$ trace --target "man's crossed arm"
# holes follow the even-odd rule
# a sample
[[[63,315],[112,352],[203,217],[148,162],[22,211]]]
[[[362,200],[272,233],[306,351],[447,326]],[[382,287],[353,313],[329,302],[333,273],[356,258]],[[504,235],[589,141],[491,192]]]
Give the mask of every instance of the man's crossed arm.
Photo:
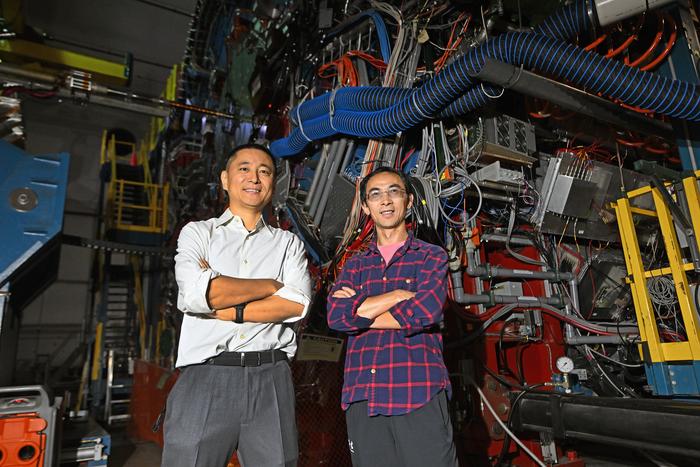
[[[236,316],[235,306],[242,303],[246,303],[244,314],[244,322],[262,323],[281,322],[289,318],[301,316],[305,307],[302,304],[274,295],[284,284],[272,279],[243,279],[220,275],[211,280],[207,294],[208,303],[214,311],[211,316],[217,319],[228,321],[233,321]],[[210,265],[204,260],[200,258],[200,267],[207,270]]]
[[[357,315],[372,320],[371,329],[391,329],[396,330],[401,329],[401,325],[388,310],[398,303],[413,298],[416,293],[401,289],[397,289],[380,295],[367,297],[357,309]],[[333,298],[350,298],[356,295],[356,291],[349,287],[342,287],[333,293]]]

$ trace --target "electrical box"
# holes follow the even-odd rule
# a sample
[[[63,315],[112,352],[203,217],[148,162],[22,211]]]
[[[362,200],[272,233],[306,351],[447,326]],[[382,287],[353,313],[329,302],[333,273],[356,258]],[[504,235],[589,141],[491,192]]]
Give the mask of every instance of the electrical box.
[[[500,161],[496,161],[476,171],[470,175],[475,181],[480,182],[486,181],[500,183],[504,183],[516,185],[523,185],[524,177],[523,173],[513,170],[502,168]]]

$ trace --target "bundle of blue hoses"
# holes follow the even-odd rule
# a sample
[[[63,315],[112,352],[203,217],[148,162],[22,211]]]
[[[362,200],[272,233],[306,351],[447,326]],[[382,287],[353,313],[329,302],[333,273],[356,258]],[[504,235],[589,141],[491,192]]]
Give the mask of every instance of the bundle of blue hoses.
[[[598,93],[631,106],[652,110],[657,113],[681,119],[696,121],[700,120],[700,91],[696,85],[639,70],[568,43],[567,39],[587,30],[589,25],[587,0],[580,0],[559,10],[531,32],[513,32],[497,36],[474,48],[447,67],[434,78],[413,89],[378,87],[350,87],[338,89],[301,104],[290,111],[293,128],[288,137],[274,141],[270,148],[275,157],[288,157],[299,153],[311,142],[339,134],[370,138],[379,138],[397,134],[429,119],[463,115],[481,106],[500,91],[470,78],[477,73],[489,58],[530,69],[571,82],[592,93]]]

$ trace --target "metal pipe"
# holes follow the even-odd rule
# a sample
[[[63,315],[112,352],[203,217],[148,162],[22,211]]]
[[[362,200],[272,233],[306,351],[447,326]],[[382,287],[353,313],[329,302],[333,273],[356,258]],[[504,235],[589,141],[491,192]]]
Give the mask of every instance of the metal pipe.
[[[519,404],[513,408],[513,424],[516,431],[530,431],[551,433],[556,439],[576,439],[591,442],[700,457],[700,430],[690,428],[700,426],[700,404],[693,402],[676,399],[672,400],[661,399],[575,396],[556,394],[530,393],[523,396]]]
[[[90,94],[86,101],[86,102],[100,105],[141,114],[153,116],[161,118],[166,118],[170,112],[168,109],[155,107],[151,105],[147,105],[116,99],[94,94]],[[61,88],[56,95],[67,99],[71,99],[75,97],[71,92],[65,89]]]
[[[463,285],[462,280],[463,277],[461,269],[459,269],[450,272],[451,279],[452,283],[452,288],[454,299],[454,301],[461,304],[465,302],[465,297]]]
[[[313,177],[311,186],[308,193],[304,203],[304,209],[310,210],[314,196],[318,186],[324,166],[328,157],[329,147],[328,143],[325,143],[322,148],[318,163]]]
[[[512,278],[529,279],[548,280],[554,282],[572,281],[574,275],[569,272],[528,270],[503,268],[498,266],[493,266],[487,263],[481,266],[476,266],[470,265],[467,269],[467,274],[474,277],[479,277],[483,279],[498,278]]]
[[[59,83],[59,79],[55,76],[47,73],[43,73],[35,71],[23,69],[2,63],[0,63],[0,73],[2,73],[25,78],[32,80],[56,85]]]
[[[622,128],[645,134],[654,134],[669,139],[673,139],[672,125],[629,111],[625,110],[613,103],[570,86],[552,80],[503,62],[487,58],[482,69],[469,75],[475,78],[534,97],[546,100],[566,109],[588,116],[596,120],[606,122]]]
[[[452,237],[448,237],[447,247],[448,255],[448,267],[450,274],[453,296],[455,302],[460,303],[464,302],[463,276],[461,266],[461,259],[455,247]]]
[[[494,233],[485,233],[480,236],[482,241],[485,242],[493,241],[496,242],[504,243],[509,240],[506,235]],[[532,241],[526,237],[516,236],[512,235],[510,238],[509,243],[512,245],[529,246],[533,245]]]
[[[353,158],[356,144],[356,142],[353,138],[349,143],[348,148],[348,150],[347,150],[339,171],[342,174],[346,169],[349,164],[350,160]]]
[[[578,294],[577,283],[576,279],[572,279],[569,281],[570,291],[570,295],[571,303],[566,305],[564,310],[565,310],[566,315],[572,315],[572,307],[578,312],[580,312]],[[573,339],[577,336],[573,325],[569,323],[564,323],[565,333],[565,338],[568,342],[568,340]]]
[[[609,344],[618,345],[629,344],[631,340],[626,339],[619,335],[601,335],[583,336],[575,335],[571,337],[565,336],[565,342],[569,345],[580,345],[603,344]]]
[[[311,201],[311,205],[309,211],[310,216],[314,218],[317,212],[319,203],[328,180],[328,173],[330,170],[335,156],[337,152],[337,148],[340,143],[340,139],[335,139],[331,144],[327,154],[325,162],[321,172],[319,181]]]
[[[514,199],[513,197],[502,195],[495,194],[482,191],[481,193],[473,190],[465,190],[464,193],[469,196],[476,197],[480,196],[484,199],[487,199],[496,201],[500,201],[508,203],[512,203]],[[481,183],[478,184],[481,186]]]
[[[675,3],[677,0],[594,0],[596,14],[598,22],[601,27],[618,22],[637,15],[652,9],[658,8],[671,3]]]
[[[348,143],[348,139],[343,137],[340,141],[337,153],[333,159],[330,170],[328,172],[328,178],[321,194],[321,199],[318,204],[318,208],[314,217],[314,224],[318,225],[321,224],[321,220],[326,209],[326,205],[335,181],[335,176],[338,172],[338,168],[345,158],[345,155],[347,151]]]
[[[554,306],[562,306],[562,298],[556,297],[515,296],[505,295],[499,295],[491,293],[485,294],[463,294],[463,301],[457,302],[461,304],[483,304],[491,306],[497,304],[511,304],[515,303],[522,306],[538,306],[544,304]]]

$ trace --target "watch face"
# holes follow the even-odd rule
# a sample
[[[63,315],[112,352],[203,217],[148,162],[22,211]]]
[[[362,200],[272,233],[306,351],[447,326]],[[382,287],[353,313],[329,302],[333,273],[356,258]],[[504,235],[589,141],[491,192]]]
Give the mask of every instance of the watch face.
[[[556,362],[556,366],[559,371],[563,373],[567,373],[571,372],[574,368],[574,363],[572,359],[565,356],[563,356],[558,358]]]

